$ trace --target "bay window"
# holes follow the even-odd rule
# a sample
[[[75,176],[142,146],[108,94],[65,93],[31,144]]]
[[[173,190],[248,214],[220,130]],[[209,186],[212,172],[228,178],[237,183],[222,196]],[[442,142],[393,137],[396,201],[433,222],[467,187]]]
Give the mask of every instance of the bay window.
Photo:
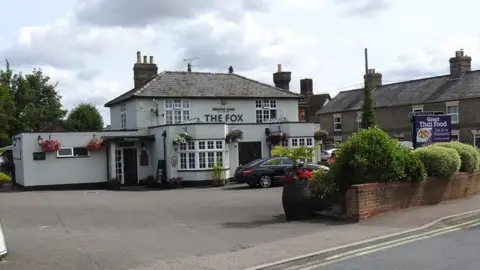
[[[226,148],[224,140],[194,140],[196,141],[191,141],[185,144],[179,144],[179,152],[180,170],[204,170],[212,169],[216,163],[220,162],[224,168],[229,168],[228,151]]]

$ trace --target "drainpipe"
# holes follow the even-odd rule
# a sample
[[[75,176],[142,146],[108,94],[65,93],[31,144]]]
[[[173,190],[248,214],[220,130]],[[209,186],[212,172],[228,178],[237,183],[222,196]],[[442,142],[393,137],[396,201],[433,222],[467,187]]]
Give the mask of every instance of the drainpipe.
[[[167,142],[166,138],[167,136],[167,132],[165,129],[162,134],[163,140],[163,150],[165,166],[165,175],[168,176],[167,165]],[[165,182],[162,174],[161,182],[163,183]]]

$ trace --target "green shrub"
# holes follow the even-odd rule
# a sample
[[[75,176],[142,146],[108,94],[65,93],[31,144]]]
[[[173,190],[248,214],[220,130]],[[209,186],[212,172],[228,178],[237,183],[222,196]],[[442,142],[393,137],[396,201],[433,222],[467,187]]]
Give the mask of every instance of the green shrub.
[[[407,154],[404,147],[400,146],[397,141],[380,129],[376,127],[372,127],[367,129],[362,129],[353,134],[350,138],[337,149],[336,154],[337,160],[331,165],[331,170],[334,175],[336,184],[341,192],[345,191],[350,185],[371,182],[384,182],[402,180],[412,178],[417,179],[421,179],[422,170],[417,161],[416,168],[411,171],[409,176],[406,176],[405,167],[407,163],[412,164],[416,162],[414,158],[410,158],[410,153]],[[417,176],[412,175],[417,173]]]
[[[338,194],[336,185],[335,184],[333,175],[330,171],[326,171],[321,169],[319,170],[315,170],[312,172],[313,178],[309,183],[309,186],[314,206],[317,210],[321,210],[330,203],[335,200],[335,195]]]
[[[444,147],[453,149],[457,151],[461,159],[461,164],[460,171],[465,172],[472,172],[475,170],[479,169],[480,155],[477,149],[473,146],[459,142],[453,141],[455,142],[437,143],[433,145],[436,146]]]
[[[6,174],[2,172],[0,172],[0,182],[9,182],[11,181],[11,177]]]
[[[397,180],[406,181],[421,182],[427,178],[427,173],[423,163],[418,156],[413,154],[411,150],[403,146],[399,146],[398,153],[398,157],[400,162],[399,166],[404,167],[404,174],[403,178]]]
[[[418,156],[424,165],[428,175],[438,177],[450,177],[456,173],[460,169],[461,165],[461,160],[459,155],[457,151],[451,148],[449,148],[432,145],[433,146],[428,146],[419,148],[413,151],[414,155]]]

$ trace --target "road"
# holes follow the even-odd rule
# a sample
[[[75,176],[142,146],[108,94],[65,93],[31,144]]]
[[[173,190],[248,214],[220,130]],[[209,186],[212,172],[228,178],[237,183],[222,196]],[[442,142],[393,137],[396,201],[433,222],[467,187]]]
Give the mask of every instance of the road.
[[[313,258],[308,261],[304,261],[271,269],[294,270],[409,270],[415,269],[430,270],[447,270],[451,269],[474,270],[479,269],[478,263],[478,259],[480,247],[480,221],[477,220],[460,227],[441,229],[419,235],[406,237],[383,243],[377,243],[372,246],[363,247],[321,257]]]

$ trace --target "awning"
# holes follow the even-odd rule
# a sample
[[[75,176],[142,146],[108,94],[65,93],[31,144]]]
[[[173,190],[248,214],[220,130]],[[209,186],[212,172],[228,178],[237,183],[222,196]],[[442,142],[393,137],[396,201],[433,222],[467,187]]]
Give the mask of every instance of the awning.
[[[287,117],[283,117],[279,118],[276,118],[265,120],[261,123],[266,124],[270,124],[283,123],[288,122],[286,118]]]

